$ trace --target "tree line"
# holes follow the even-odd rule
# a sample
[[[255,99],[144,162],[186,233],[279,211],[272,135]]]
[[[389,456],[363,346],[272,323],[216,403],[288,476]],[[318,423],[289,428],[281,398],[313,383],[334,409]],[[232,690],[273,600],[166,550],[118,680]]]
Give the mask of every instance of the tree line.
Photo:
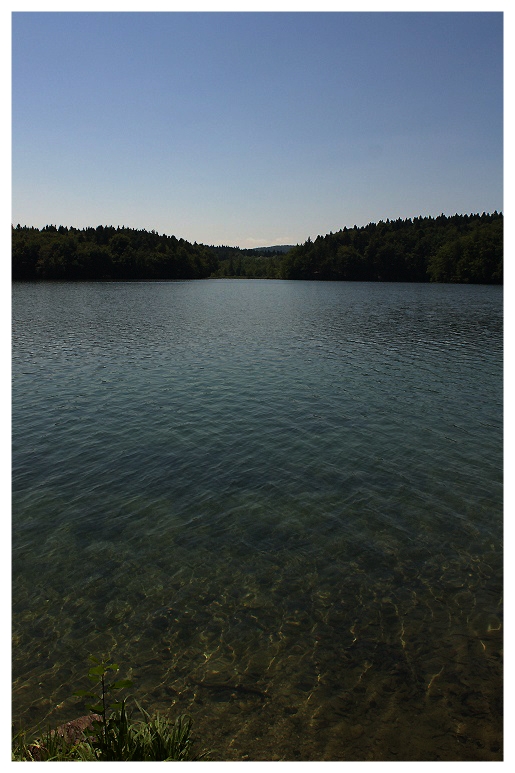
[[[82,229],[62,226],[48,225],[41,229],[18,225],[12,229],[12,279],[17,281],[52,280],[83,281],[120,281],[198,279],[216,277],[367,281],[443,282],[501,284],[503,280],[503,214],[496,213],[414,218],[382,221],[361,227],[345,228],[296,246],[287,252],[246,250],[235,247],[202,245],[153,231],[101,225]]]
[[[362,281],[442,282],[501,284],[503,276],[503,215],[496,212],[492,214],[427,217],[371,223],[363,227],[346,228],[297,246],[286,254],[282,269],[284,278]]]
[[[62,280],[117,281],[159,279],[197,279],[211,276],[218,267],[218,260],[214,252],[203,245],[193,244],[173,236],[160,235],[154,231],[132,229],[124,227],[102,226],[79,229],[71,227],[48,225],[40,229],[17,225],[12,234],[12,280]]]

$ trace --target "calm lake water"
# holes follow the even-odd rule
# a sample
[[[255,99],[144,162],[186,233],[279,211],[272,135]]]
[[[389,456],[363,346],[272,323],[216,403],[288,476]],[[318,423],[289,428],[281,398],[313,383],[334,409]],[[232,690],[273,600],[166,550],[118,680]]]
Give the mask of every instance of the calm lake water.
[[[88,654],[109,655],[134,682],[132,693],[146,709],[191,714],[200,749],[214,749],[214,760],[500,760],[502,749],[502,287],[478,286],[209,280],[171,283],[15,284],[13,288],[13,720],[29,727],[68,720],[87,712],[73,691],[87,685]]]

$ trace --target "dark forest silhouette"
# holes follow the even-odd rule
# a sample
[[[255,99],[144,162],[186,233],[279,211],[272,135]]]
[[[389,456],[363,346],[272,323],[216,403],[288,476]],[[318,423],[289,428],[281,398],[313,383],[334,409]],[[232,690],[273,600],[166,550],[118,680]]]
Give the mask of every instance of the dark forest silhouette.
[[[212,277],[229,277],[361,281],[383,281],[503,284],[503,214],[495,213],[414,218],[382,221],[361,227],[345,228],[296,246],[285,253],[280,250],[244,250],[237,247],[202,245],[152,231],[102,225],[81,229],[71,227],[48,225],[41,229],[18,225],[12,231],[12,280],[120,281],[198,279]]]

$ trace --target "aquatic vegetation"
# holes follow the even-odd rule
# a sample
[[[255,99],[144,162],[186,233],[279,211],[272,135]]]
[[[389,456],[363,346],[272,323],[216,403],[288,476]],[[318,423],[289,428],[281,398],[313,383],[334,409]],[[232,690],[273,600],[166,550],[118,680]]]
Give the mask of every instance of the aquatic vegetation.
[[[128,688],[133,683],[129,680],[108,681],[109,673],[119,671],[118,665],[90,656],[92,665],[87,676],[97,684],[97,692],[82,690],[75,692],[76,696],[96,699],[88,707],[92,714],[61,726],[55,730],[48,730],[39,738],[28,741],[26,732],[22,731],[13,738],[12,761],[190,761],[202,759],[206,754],[194,755],[192,748],[191,719],[183,714],[173,721],[159,714],[152,716],[135,703],[143,718],[134,722],[126,707],[127,699],[112,702],[112,693]]]
[[[22,731],[13,736],[11,761],[93,761],[97,759],[90,744],[86,741],[74,744],[70,744],[66,738],[50,728],[37,739],[28,740],[26,731]]]

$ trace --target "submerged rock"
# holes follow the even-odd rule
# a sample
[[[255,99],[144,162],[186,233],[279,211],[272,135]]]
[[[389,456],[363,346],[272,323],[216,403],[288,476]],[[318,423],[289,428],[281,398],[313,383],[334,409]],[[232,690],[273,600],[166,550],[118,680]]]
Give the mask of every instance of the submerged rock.
[[[63,738],[66,743],[71,746],[85,740],[86,736],[84,731],[88,729],[93,729],[93,724],[96,720],[101,723],[102,719],[101,715],[93,713],[94,714],[85,715],[58,726],[56,730],[52,731],[52,734],[56,734]],[[45,761],[48,755],[48,751],[44,744],[39,739],[28,746],[28,750],[33,761]]]
[[[74,744],[85,739],[85,735],[84,730],[89,729],[93,729],[93,724],[95,721],[99,722],[103,721],[101,715],[97,714],[89,714],[70,721],[59,726],[55,732],[63,738],[69,745]]]

